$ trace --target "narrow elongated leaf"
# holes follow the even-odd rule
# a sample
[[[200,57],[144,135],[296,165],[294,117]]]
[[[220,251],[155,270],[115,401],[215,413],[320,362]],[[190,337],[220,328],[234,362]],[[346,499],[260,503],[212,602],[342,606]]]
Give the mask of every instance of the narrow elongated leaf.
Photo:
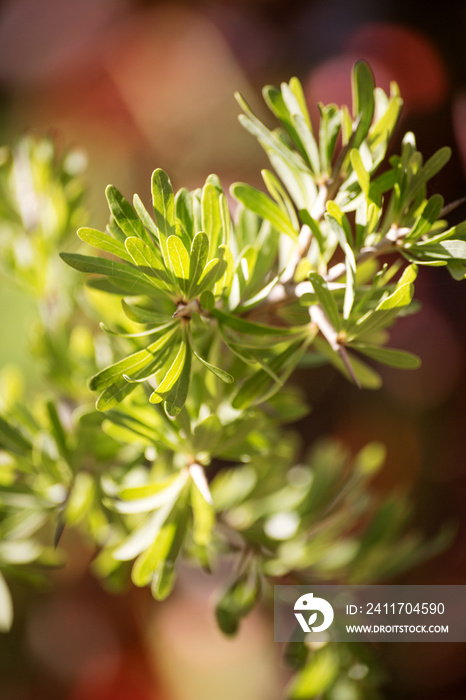
[[[222,261],[225,265],[225,270],[217,280],[214,287],[214,295],[217,297],[229,293],[232,283],[234,275],[234,260],[233,255],[228,245],[222,244],[217,251],[222,255]]]
[[[78,229],[77,234],[81,240],[98,249],[115,255],[131,263],[132,259],[125,247],[121,242],[106,234],[95,229],[85,227]]]
[[[171,504],[164,521],[161,525],[151,546],[139,555],[133,567],[131,577],[134,584],[139,587],[148,585],[152,579],[156,570],[162,571],[167,559],[176,537],[178,509],[175,504]]]
[[[137,268],[124,264],[102,258],[92,257],[78,254],[64,253],[60,253],[60,256],[64,262],[79,271],[94,274],[104,275],[117,284],[121,281],[127,288],[126,294],[150,294],[153,290],[153,284],[150,283]]]
[[[369,345],[361,343],[352,343],[351,346],[363,354],[383,364],[400,369],[416,369],[420,367],[421,361],[419,357],[409,352],[395,349]]]
[[[129,561],[135,558],[152,545],[169,514],[173,506],[173,502],[168,502],[157,510],[140,526],[134,529],[128,537],[114,550],[112,554],[115,559],[119,561]]]
[[[169,292],[173,289],[170,277],[162,263],[152,249],[143,241],[135,237],[128,237],[125,242],[126,249],[137,266],[150,282],[160,289]]]
[[[151,403],[158,403],[162,401],[164,394],[170,391],[180,376],[185,362],[187,352],[186,343],[183,341],[180,345],[177,354],[165,376],[156,389],[152,394],[150,398]]]
[[[310,123],[302,112],[301,105],[305,108],[308,117],[307,109],[292,90],[286,84],[282,84],[282,92],[272,86],[266,86],[263,90],[263,95],[266,102],[273,113],[280,119],[303,158],[308,161],[309,165],[313,168],[314,172],[319,173],[319,163],[318,150],[310,127]],[[290,96],[293,98],[294,104],[290,103]]]
[[[193,513],[193,538],[196,543],[201,546],[205,546],[210,543],[215,522],[215,515],[212,500],[205,477],[201,465],[193,465],[190,471],[193,478],[191,486],[191,502]]]
[[[207,264],[198,282],[193,291],[193,296],[198,296],[205,290],[210,290],[214,287],[215,283],[221,279],[227,268],[227,262],[223,259],[215,258]]]
[[[375,390],[380,388],[382,384],[382,380],[379,374],[373,369],[353,355],[349,359],[351,364],[352,372],[356,377],[361,387],[368,389]],[[353,380],[347,368],[340,355],[332,349],[325,340],[317,336],[314,341],[315,346],[319,353],[325,356],[331,364],[335,366],[348,380]]]
[[[338,332],[341,328],[341,319],[337,304],[333,295],[328,288],[327,284],[318,273],[309,273],[309,279],[314,289],[314,291],[321,305],[334,329]]]
[[[408,190],[406,197],[409,202],[419,190],[444,167],[451,157],[451,149],[448,147],[443,147],[436,152],[415,175]]]
[[[252,322],[217,309],[213,309],[210,314],[221,323],[241,333],[260,336],[269,335],[279,336],[288,335],[295,335],[301,333],[303,329],[298,328],[278,327],[267,326],[266,324]]]
[[[176,521],[168,523],[164,526],[163,530],[159,536],[160,544],[160,550],[159,554],[167,552],[165,559],[160,558],[159,563],[155,569],[151,584],[151,590],[153,597],[157,600],[164,600],[172,591],[175,580],[175,569],[176,561],[182,546],[186,532],[188,514],[186,502],[177,505]]]
[[[156,169],[152,175],[152,196],[155,219],[159,234],[159,238],[165,265],[169,268],[170,262],[167,247],[167,241],[170,236],[176,234],[175,220],[175,206],[174,195],[170,179],[166,173],[161,169]]]
[[[353,305],[355,297],[356,271],[356,260],[352,249],[348,243],[344,246],[346,265],[346,282],[344,302],[343,313],[343,317],[346,321],[349,319]]]
[[[411,302],[414,291],[413,284],[404,284],[397,287],[395,291],[385,299],[378,304],[376,311],[389,310],[406,306]]]
[[[391,95],[388,107],[384,113],[374,125],[369,134],[368,141],[372,150],[379,148],[383,142],[388,143],[396,127],[402,109],[403,103],[399,93],[398,87],[395,83],[391,83]]]
[[[56,406],[53,400],[49,400],[45,403],[50,424],[50,428],[56,444],[58,451],[62,457],[66,460],[70,458],[70,452],[68,444],[68,439]]]
[[[126,236],[135,236],[143,240],[147,239],[147,233],[142,222],[137,215],[136,212],[129,202],[125,199],[118,189],[111,185],[106,188],[106,195],[110,210],[117,224]]]
[[[164,314],[132,304],[128,304],[123,298],[121,302],[125,315],[133,322],[141,324],[147,324],[160,325],[166,323],[173,314]],[[173,313],[175,309],[175,306],[173,306]]]
[[[190,382],[191,370],[191,352],[188,347],[185,360],[179,379],[165,397],[164,408],[169,418],[174,418],[180,413],[186,401],[188,395]]]
[[[196,453],[203,452],[211,452],[217,445],[221,439],[222,431],[222,425],[217,415],[210,415],[195,426],[193,434],[193,446]]]
[[[351,149],[350,156],[351,164],[355,172],[360,186],[365,195],[368,196],[370,187],[370,178],[369,174],[365,168],[360,154],[357,149]]]
[[[375,84],[372,72],[368,64],[363,61],[358,61],[353,68],[352,81],[353,116],[355,120],[359,118],[359,123],[354,137],[353,146],[358,148],[367,135],[369,131],[373,118],[375,105],[374,92]]]
[[[182,188],[177,193],[175,199],[175,206],[176,216],[182,224],[190,240],[192,241],[196,233],[194,223],[193,199],[191,193],[186,188]]]
[[[313,653],[303,670],[299,672],[288,690],[288,696],[289,700],[308,700],[311,698],[321,697],[332,685],[338,676],[339,670],[339,660],[336,651],[332,645],[327,645],[313,652]]]
[[[225,383],[229,384],[234,382],[234,377],[227,372],[213,365],[208,362],[200,355],[196,352],[192,346],[191,347],[193,353],[198,360],[211,372],[219,379]]]
[[[466,259],[466,241],[460,240],[445,240],[439,243],[425,244],[421,246],[411,246],[408,250],[410,254],[418,255],[429,258],[439,260],[448,260],[452,259],[460,261]]]
[[[433,225],[437,220],[443,207],[444,201],[443,197],[437,194],[432,196],[426,203],[419,217],[411,231],[407,236],[405,240],[415,240],[419,238],[430,231]]]
[[[149,512],[164,506],[168,503],[173,503],[177,498],[183,487],[186,482],[186,476],[185,472],[178,472],[178,473],[162,482],[149,485],[142,487],[135,487],[132,489],[125,489],[120,492],[120,499],[112,504],[112,508],[118,512],[127,514],[136,513]]]
[[[76,474],[73,484],[66,506],[64,515],[66,524],[73,525],[83,520],[88,514],[92,506],[96,493],[94,477],[88,473],[83,471]]]
[[[202,228],[208,237],[209,245],[209,250],[208,257],[213,258],[216,254],[217,248],[223,241],[223,226],[220,197],[220,193],[217,187],[211,183],[207,183],[202,190],[201,208],[202,214]]]
[[[122,378],[116,379],[115,382],[106,388],[99,397],[96,402],[96,409],[99,411],[104,412],[114,407],[130,394],[136,388],[137,384],[127,382],[123,376]],[[146,369],[147,373],[155,364],[153,365],[149,365]]]
[[[232,406],[239,410],[243,410],[249,406],[262,402],[275,393],[286,380],[297,365],[305,351],[306,344],[301,341],[298,341],[291,344],[282,352],[269,363],[270,367],[275,374],[280,375],[280,385],[271,380],[269,373],[262,369],[257,372],[244,382],[232,401]]]
[[[231,194],[246,207],[254,212],[260,217],[269,221],[278,231],[286,234],[296,241],[297,233],[294,229],[289,219],[284,214],[279,206],[262,192],[246,184],[240,183],[234,183],[231,187]]]
[[[189,262],[189,280],[188,297],[193,292],[204,270],[207,259],[209,247],[209,242],[207,236],[204,232],[200,232],[195,235],[192,243]]]
[[[215,610],[216,619],[219,626],[224,633],[230,636],[237,633],[241,619],[249,613],[256,603],[260,594],[261,584],[260,577],[254,565],[251,565],[232,582],[217,603]]]
[[[156,355],[163,347],[167,345],[172,338],[176,330],[177,322],[173,321],[173,329],[167,328],[160,332],[161,336],[146,348],[137,352],[102,370],[91,378],[89,382],[89,386],[91,390],[99,390],[110,386],[113,382],[124,374],[132,374],[146,367],[149,363],[155,359]]]
[[[147,234],[143,239],[150,247],[154,247],[154,241],[157,241],[159,237],[157,228],[154,222],[139,196],[140,195],[135,194],[133,198],[133,204],[136,211],[144,226],[150,233],[153,237],[153,241]]]
[[[133,566],[132,575],[133,583],[137,586],[143,586],[151,583],[152,592],[155,598],[162,601],[171,591],[174,581],[174,571],[175,563],[184,539],[186,528],[188,512],[187,504],[188,494],[186,485],[174,503],[159,531],[151,547],[140,555]]]
[[[170,261],[171,268],[176,279],[181,292],[185,294],[187,290],[188,284],[190,265],[190,259],[187,251],[180,238],[176,235],[172,235],[167,240],[167,249]]]
[[[295,230],[299,230],[300,226],[296,214],[294,206],[289,197],[286,191],[276,176],[270,170],[263,169],[261,172],[262,177],[269,192],[283,212],[284,216],[288,218]]]
[[[22,454],[30,452],[32,448],[31,442],[16,428],[8,422],[0,415],[0,444],[4,447],[16,454]]]
[[[341,125],[341,112],[336,106],[332,104],[325,106],[319,103],[319,108],[321,112],[321,119],[319,131],[319,144],[320,158],[322,165],[322,170],[328,174],[331,170],[331,163],[333,154]]]

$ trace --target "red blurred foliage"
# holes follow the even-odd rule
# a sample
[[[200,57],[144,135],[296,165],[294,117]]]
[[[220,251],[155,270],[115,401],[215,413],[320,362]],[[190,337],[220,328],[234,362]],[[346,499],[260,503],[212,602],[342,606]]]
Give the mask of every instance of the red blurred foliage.
[[[139,660],[128,655],[120,663],[116,672],[110,679],[101,677],[98,663],[89,664],[82,672],[73,689],[69,695],[67,700],[165,700],[165,695],[159,690],[155,688],[146,671],[141,665]]]
[[[364,24],[356,29],[347,39],[344,52],[322,63],[310,72],[306,85],[306,90],[308,101],[312,108],[317,102],[351,105],[351,91],[348,79],[352,66],[356,60],[363,59],[369,63],[374,73],[377,85],[389,92],[390,82],[395,81],[399,86],[404,102],[405,110],[418,113],[430,111],[440,107],[447,97],[449,86],[449,79],[441,56],[432,42],[420,32],[404,26],[385,22]]]
[[[384,22],[363,24],[348,40],[346,49],[375,65],[380,64],[391,78],[398,83],[407,109],[415,111],[428,111],[439,107],[445,99],[448,92],[449,81],[446,69],[441,56],[434,43],[420,32],[406,26]],[[378,74],[374,68],[378,84],[384,87],[384,76]]]

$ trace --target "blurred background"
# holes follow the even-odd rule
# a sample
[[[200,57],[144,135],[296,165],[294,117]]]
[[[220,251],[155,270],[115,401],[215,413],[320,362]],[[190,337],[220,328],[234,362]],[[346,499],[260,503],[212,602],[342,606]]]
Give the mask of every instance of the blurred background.
[[[10,144],[19,133],[29,129],[52,132],[62,145],[79,145],[88,153],[88,184],[92,226],[103,228],[108,217],[103,188],[111,182],[128,197],[137,192],[147,200],[152,169],[160,166],[170,173],[174,186],[198,187],[212,171],[219,175],[225,188],[238,179],[260,186],[260,169],[267,161],[257,143],[239,126],[233,92],[239,89],[260,116],[272,124],[260,96],[261,86],[298,76],[304,84],[311,113],[316,116],[316,101],[350,103],[350,68],[357,58],[369,60],[379,85],[387,90],[391,79],[398,82],[406,105],[392,150],[398,150],[403,133],[412,129],[426,158],[443,145],[452,146],[453,159],[433,182],[447,203],[466,195],[466,2],[431,8],[422,2],[386,0],[253,0],[166,2],[127,0],[3,0],[0,11],[0,142]],[[249,616],[235,641],[223,639],[214,624],[211,601],[217,583],[187,566],[173,595],[164,605],[153,602],[148,591],[131,591],[120,597],[108,595],[86,572],[91,555],[72,533],[65,533],[63,545],[70,564],[53,576],[53,590],[33,591],[19,585],[14,588],[16,619],[11,635],[0,637],[0,697],[4,700],[218,700],[278,700],[288,677],[279,662],[280,648],[272,643],[271,617],[260,611]],[[445,271],[422,269],[416,289],[424,312],[400,321],[393,334],[393,345],[421,354],[424,367],[413,374],[385,369],[385,389],[374,393],[357,391],[329,368],[303,372],[297,379],[307,389],[314,411],[299,426],[306,441],[331,432],[356,448],[371,440],[382,440],[388,446],[388,461],[375,488],[407,490],[412,494],[418,527],[432,536],[447,519],[458,523],[458,535],[449,551],[402,578],[401,583],[466,584],[466,486],[464,397],[466,389],[466,285],[453,282]],[[388,670],[387,699],[460,700],[466,696],[465,644],[380,644],[379,655]],[[28,325],[33,312],[27,299],[0,279],[0,322],[10,330],[0,341],[0,365],[19,361],[33,386],[36,368],[27,354]],[[451,224],[466,218],[466,204],[448,217]]]

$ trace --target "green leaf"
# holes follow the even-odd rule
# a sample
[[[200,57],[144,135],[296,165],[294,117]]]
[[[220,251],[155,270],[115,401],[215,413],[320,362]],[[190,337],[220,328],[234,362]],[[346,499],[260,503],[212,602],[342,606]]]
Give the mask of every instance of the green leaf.
[[[354,342],[350,346],[363,354],[383,364],[400,369],[416,369],[420,367],[421,363],[420,358],[413,354],[405,351],[359,343]]]
[[[346,241],[351,247],[353,244],[353,235],[350,223],[348,218],[335,201],[332,200],[327,203],[328,220],[338,238],[339,245],[344,249]],[[339,227],[334,226],[335,222]]]
[[[262,177],[269,192],[281,209],[285,217],[289,219],[294,229],[298,231],[300,227],[293,204],[290,199],[287,193],[276,176],[267,169],[263,169],[261,172]]]
[[[344,247],[346,266],[346,282],[344,302],[343,313],[343,317],[346,321],[349,319],[352,309],[355,297],[356,271],[356,260],[352,249],[347,242]]]
[[[143,224],[137,215],[133,207],[114,186],[110,185],[106,189],[106,195],[110,210],[117,224],[127,237],[134,236],[144,240],[148,238]]]
[[[139,196],[140,195],[135,194],[133,198],[133,204],[136,211],[144,226],[152,235],[155,241],[159,241],[159,236],[157,228],[154,222],[143,203]],[[152,239],[146,234],[143,240],[151,247],[154,248],[154,243]]]
[[[164,397],[163,395],[169,392],[175,384],[180,376],[185,363],[187,352],[186,343],[183,341],[180,345],[177,354],[165,376],[158,386],[156,390],[150,395],[150,403],[158,403],[162,401]]]
[[[208,238],[209,244],[208,259],[215,257],[218,246],[222,243],[223,235],[223,227],[220,194],[221,194],[216,186],[207,182],[202,191],[201,205],[202,217],[202,228]]]
[[[298,341],[291,344],[282,352],[267,364],[275,375],[281,373],[279,380],[280,384],[271,380],[270,374],[264,369],[260,370],[247,379],[233,398],[232,406],[239,410],[244,410],[251,405],[255,405],[264,401],[279,389],[290,375],[299,362],[306,349],[306,344],[301,341]]]
[[[411,201],[415,194],[433,177],[443,168],[450,159],[451,155],[451,149],[448,147],[443,147],[436,152],[415,175],[412,180],[406,196],[407,202]]]
[[[76,474],[66,505],[65,512],[65,520],[68,525],[73,525],[83,520],[88,515],[93,503],[96,493],[95,484],[93,476],[87,472],[82,471]]]
[[[167,240],[167,249],[170,261],[171,268],[177,280],[180,291],[184,294],[187,290],[190,271],[190,261],[188,253],[180,238],[175,235],[171,235]]]
[[[207,260],[209,248],[209,241],[205,232],[198,232],[193,239],[191,247],[189,263],[189,281],[188,296],[189,298],[197,286],[197,285],[204,271]]]
[[[240,183],[234,183],[230,189],[232,195],[246,207],[254,212],[260,217],[269,221],[278,231],[286,234],[294,240],[297,240],[297,233],[293,227],[288,217],[285,216],[279,206],[262,192],[246,184]]]
[[[466,241],[460,240],[453,240],[445,240],[440,243],[425,243],[421,246],[413,246],[408,249],[408,253],[416,253],[424,257],[432,258],[438,260],[448,260],[453,259],[463,261],[466,259]]]
[[[211,310],[211,316],[215,318],[222,324],[229,327],[238,332],[257,336],[272,335],[279,337],[285,335],[296,335],[304,331],[300,328],[278,327],[267,326],[266,324],[252,322],[240,317],[232,315],[218,309]]]
[[[395,83],[391,83],[391,95],[387,109],[380,118],[374,125],[369,134],[368,141],[372,151],[378,149],[384,143],[387,145],[392,136],[399,119],[404,101],[400,98],[398,87]]]
[[[195,464],[189,469],[192,477],[191,490],[191,502],[193,513],[194,522],[193,527],[193,538],[196,544],[204,547],[210,543],[215,522],[215,513],[213,507],[212,500],[201,465]]]
[[[303,669],[298,674],[292,682],[288,692],[288,696],[289,700],[309,700],[313,698],[321,697],[333,684],[338,676],[340,664],[335,648],[330,645],[327,645],[312,652],[311,658]]]
[[[121,302],[124,313],[130,320],[136,323],[157,325],[164,324],[170,320],[172,314],[164,314],[132,304],[127,303],[123,298]],[[175,306],[173,306],[173,313],[175,310]]]
[[[150,512],[175,502],[186,482],[187,478],[185,471],[180,471],[159,482],[155,482],[137,487],[128,487],[121,490],[119,494],[119,500],[112,503],[112,508],[119,513],[128,514]]]
[[[221,630],[226,634],[231,636],[237,633],[241,619],[247,615],[252,609],[256,603],[260,595],[261,585],[260,577],[253,562],[249,568],[237,577],[230,585],[217,603],[215,610],[216,620]]]
[[[32,449],[32,445],[28,439],[20,432],[20,430],[13,426],[0,415],[0,444],[10,451],[16,454],[20,454],[29,453]]]
[[[341,328],[341,319],[337,304],[333,295],[328,288],[327,284],[318,273],[310,273],[309,278],[315,293],[333,328],[338,332]]]
[[[46,408],[49,420],[51,432],[55,441],[59,454],[66,460],[70,459],[70,454],[66,432],[58,413],[57,407],[53,400],[48,400],[46,403]]]
[[[147,585],[156,579],[157,596],[153,590],[154,597],[161,600],[168,595],[172,588],[174,563],[181,547],[185,532],[186,522],[186,499],[180,495],[179,499],[168,506],[164,512],[165,518],[158,531],[152,545],[137,558],[133,566],[131,577],[134,584],[139,587]]]
[[[99,390],[108,387],[124,374],[132,374],[144,368],[155,359],[156,353],[160,351],[172,338],[176,330],[177,322],[173,320],[173,326],[160,331],[161,337],[156,340],[146,348],[137,352],[102,370],[91,378],[89,382],[89,386],[91,390]]]
[[[354,148],[358,148],[367,135],[369,131],[373,118],[375,105],[374,94],[375,83],[373,74],[368,64],[364,61],[357,61],[353,68],[352,75],[352,87],[353,117],[355,120],[360,119],[354,138],[353,144]]]
[[[175,206],[176,216],[182,224],[191,242],[196,234],[194,222],[193,199],[191,193],[186,188],[182,188],[177,193],[175,199]]]
[[[430,231],[432,227],[437,220],[443,207],[444,201],[443,197],[439,194],[434,195],[426,202],[424,207],[410,233],[406,236],[405,241],[415,240],[419,238]]]
[[[193,353],[198,360],[211,372],[219,379],[223,382],[229,384],[234,382],[234,378],[229,373],[206,361],[202,356],[198,354],[192,346],[191,347]]]
[[[125,247],[121,242],[106,234],[97,230],[90,228],[85,227],[78,229],[77,234],[81,240],[98,249],[112,254],[117,256],[128,262],[132,262],[132,258],[128,253]]]
[[[228,294],[231,288],[234,275],[234,260],[233,255],[230,249],[226,244],[222,244],[217,251],[222,255],[222,261],[225,267],[225,270],[216,282],[214,288],[214,295],[217,297]]]
[[[161,248],[166,267],[169,268],[170,262],[167,247],[167,240],[172,235],[176,235],[175,218],[175,204],[173,191],[170,179],[166,173],[161,169],[156,169],[152,175],[152,196],[155,219],[158,231]]]
[[[407,306],[411,303],[414,291],[413,284],[404,284],[397,287],[394,292],[380,302],[375,311],[391,310]]]
[[[319,131],[319,144],[320,158],[322,165],[322,169],[325,173],[330,174],[332,158],[341,125],[341,112],[336,106],[332,104],[325,106],[319,103],[319,107],[321,114],[321,119]]]
[[[212,452],[212,451],[220,441],[222,434],[222,425],[217,415],[210,415],[198,423],[195,428],[193,434],[193,447],[196,453],[203,452]]]
[[[360,186],[362,191],[367,197],[369,196],[370,182],[370,176],[365,168],[360,154],[357,149],[351,149],[350,156],[351,164],[355,172]]]
[[[187,399],[189,389],[191,372],[191,350],[188,348],[183,368],[179,378],[177,382],[165,397],[164,408],[169,418],[174,418],[180,413]]]
[[[172,501],[159,508],[140,526],[135,528],[117,547],[111,555],[118,561],[129,561],[133,559],[149,548],[154,542],[170,512],[173,507],[173,501]]]
[[[211,291],[216,282],[221,279],[224,274],[227,267],[227,263],[224,259],[215,258],[208,263],[204,269],[198,283],[192,292],[193,296],[198,296],[205,290]]]
[[[215,298],[212,292],[205,289],[199,296],[199,302],[202,309],[206,311],[212,311],[215,307]]]
[[[136,295],[143,294],[150,294],[153,290],[153,284],[144,278],[139,270],[126,264],[108,260],[104,258],[92,257],[78,254],[64,253],[60,253],[60,256],[65,263],[79,271],[87,273],[104,275],[112,281],[121,282],[129,287],[127,293]]]
[[[360,361],[354,356],[349,357],[349,352],[348,357],[351,364],[352,370],[362,388],[374,390],[379,389],[382,384],[381,376],[374,370],[366,364]],[[340,355],[331,348],[325,340],[317,336],[313,342],[317,351],[327,358],[329,362],[341,372],[350,382],[352,379]]]
[[[150,247],[143,241],[135,237],[128,237],[125,242],[126,249],[137,267],[146,277],[149,282],[163,291],[172,292],[172,287],[171,280],[162,263]]]

